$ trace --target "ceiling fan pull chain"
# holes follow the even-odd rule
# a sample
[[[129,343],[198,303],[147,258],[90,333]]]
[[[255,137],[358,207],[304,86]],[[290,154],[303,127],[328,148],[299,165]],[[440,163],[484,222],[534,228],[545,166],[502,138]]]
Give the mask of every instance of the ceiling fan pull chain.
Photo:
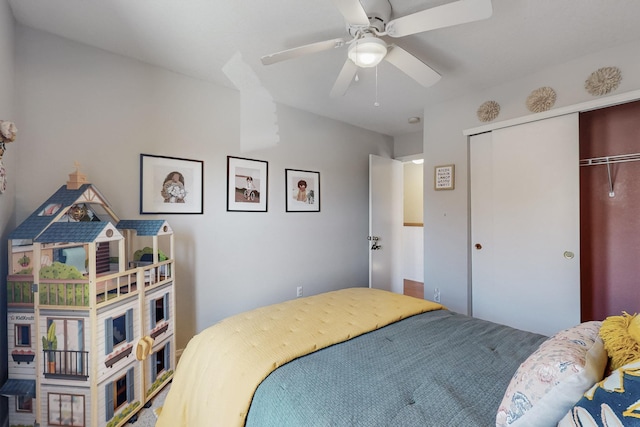
[[[378,96],[378,67],[376,64],[375,69],[375,100],[374,105],[375,107],[379,107]]]

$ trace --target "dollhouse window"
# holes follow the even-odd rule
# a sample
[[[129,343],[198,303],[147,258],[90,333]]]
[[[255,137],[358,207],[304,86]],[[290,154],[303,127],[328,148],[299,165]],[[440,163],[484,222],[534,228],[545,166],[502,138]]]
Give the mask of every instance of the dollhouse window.
[[[15,347],[31,347],[31,337],[30,332],[31,330],[30,325],[16,324],[15,327]]]
[[[124,313],[123,315],[113,318],[112,323],[113,321],[113,331],[112,335],[113,339],[113,348],[122,343],[126,340],[126,316]]]
[[[105,354],[109,354],[119,345],[125,342],[131,342],[133,339],[133,309],[129,309],[124,313],[116,317],[110,317],[105,320]]]
[[[106,414],[106,420],[108,423],[115,414],[115,412],[125,406],[129,402],[135,401],[134,384],[134,368],[130,368],[125,375],[118,377],[115,381],[107,383],[105,386]]]
[[[156,362],[156,375],[164,371],[165,369],[165,348],[163,347],[157,351]]]
[[[155,307],[156,323],[162,320],[164,320],[164,315],[165,309],[164,298],[160,298],[155,300]]]
[[[57,339],[57,350],[54,352],[56,364],[56,373],[72,376],[79,376],[86,377],[88,374],[88,352],[83,350],[85,346],[84,339],[84,319],[55,318],[47,318],[46,324],[48,329],[51,324],[55,324],[55,328]]]
[[[115,381],[114,386],[114,397],[115,409],[117,409],[124,405],[127,401],[127,376],[125,375]]]
[[[83,395],[78,395],[55,393],[48,393],[48,425],[55,426],[68,426],[85,427],[85,408]]]
[[[151,301],[151,325],[154,326],[161,322],[169,319],[169,295],[167,292],[163,297]]]
[[[38,216],[51,216],[55,214],[59,211],[62,206],[63,205],[59,204],[54,203],[46,206],[43,210],[38,213]]]
[[[159,348],[156,352],[152,354],[151,358],[152,366],[152,381],[155,381],[162,372],[167,371],[171,369],[170,362],[171,362],[170,357],[171,354],[170,349],[170,342],[167,342],[163,347]]]
[[[32,402],[32,398],[27,396],[16,396],[16,411],[19,412],[26,412],[30,413],[33,412]]]

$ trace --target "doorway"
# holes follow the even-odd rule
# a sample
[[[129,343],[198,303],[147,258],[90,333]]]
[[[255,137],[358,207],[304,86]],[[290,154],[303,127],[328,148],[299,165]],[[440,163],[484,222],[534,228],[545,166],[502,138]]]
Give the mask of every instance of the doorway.
[[[422,213],[423,195],[422,163],[406,162],[370,155],[369,243],[369,287],[383,289],[398,293],[402,293],[424,299],[423,280],[424,270],[423,217]],[[406,203],[412,207],[407,208]]]
[[[424,250],[423,203],[424,198],[423,189],[424,180],[423,159],[417,158],[403,162],[403,209],[402,254],[403,294],[419,298],[425,298],[424,289]]]

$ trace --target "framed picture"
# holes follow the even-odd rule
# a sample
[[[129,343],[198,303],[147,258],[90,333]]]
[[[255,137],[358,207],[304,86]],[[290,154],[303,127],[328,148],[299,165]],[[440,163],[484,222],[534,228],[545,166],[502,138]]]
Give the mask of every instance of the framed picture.
[[[285,169],[286,195],[286,212],[320,212],[320,173],[311,171],[289,169]]]
[[[140,214],[203,214],[203,161],[170,157],[145,154],[140,154]]]
[[[447,165],[435,166],[434,173],[434,190],[453,190],[455,185],[455,165],[451,164],[452,165]]]
[[[264,161],[228,156],[227,159],[227,211],[238,211],[267,212],[268,192],[268,162]]]

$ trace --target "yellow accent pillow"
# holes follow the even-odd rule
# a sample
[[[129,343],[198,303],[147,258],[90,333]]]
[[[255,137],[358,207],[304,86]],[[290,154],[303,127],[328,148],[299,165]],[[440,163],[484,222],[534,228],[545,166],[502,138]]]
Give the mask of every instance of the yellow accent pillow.
[[[640,316],[636,314],[632,315],[624,312],[622,316],[609,316],[603,322],[599,333],[604,343],[604,347],[611,359],[611,369],[615,370],[626,364],[634,361],[640,359]]]

